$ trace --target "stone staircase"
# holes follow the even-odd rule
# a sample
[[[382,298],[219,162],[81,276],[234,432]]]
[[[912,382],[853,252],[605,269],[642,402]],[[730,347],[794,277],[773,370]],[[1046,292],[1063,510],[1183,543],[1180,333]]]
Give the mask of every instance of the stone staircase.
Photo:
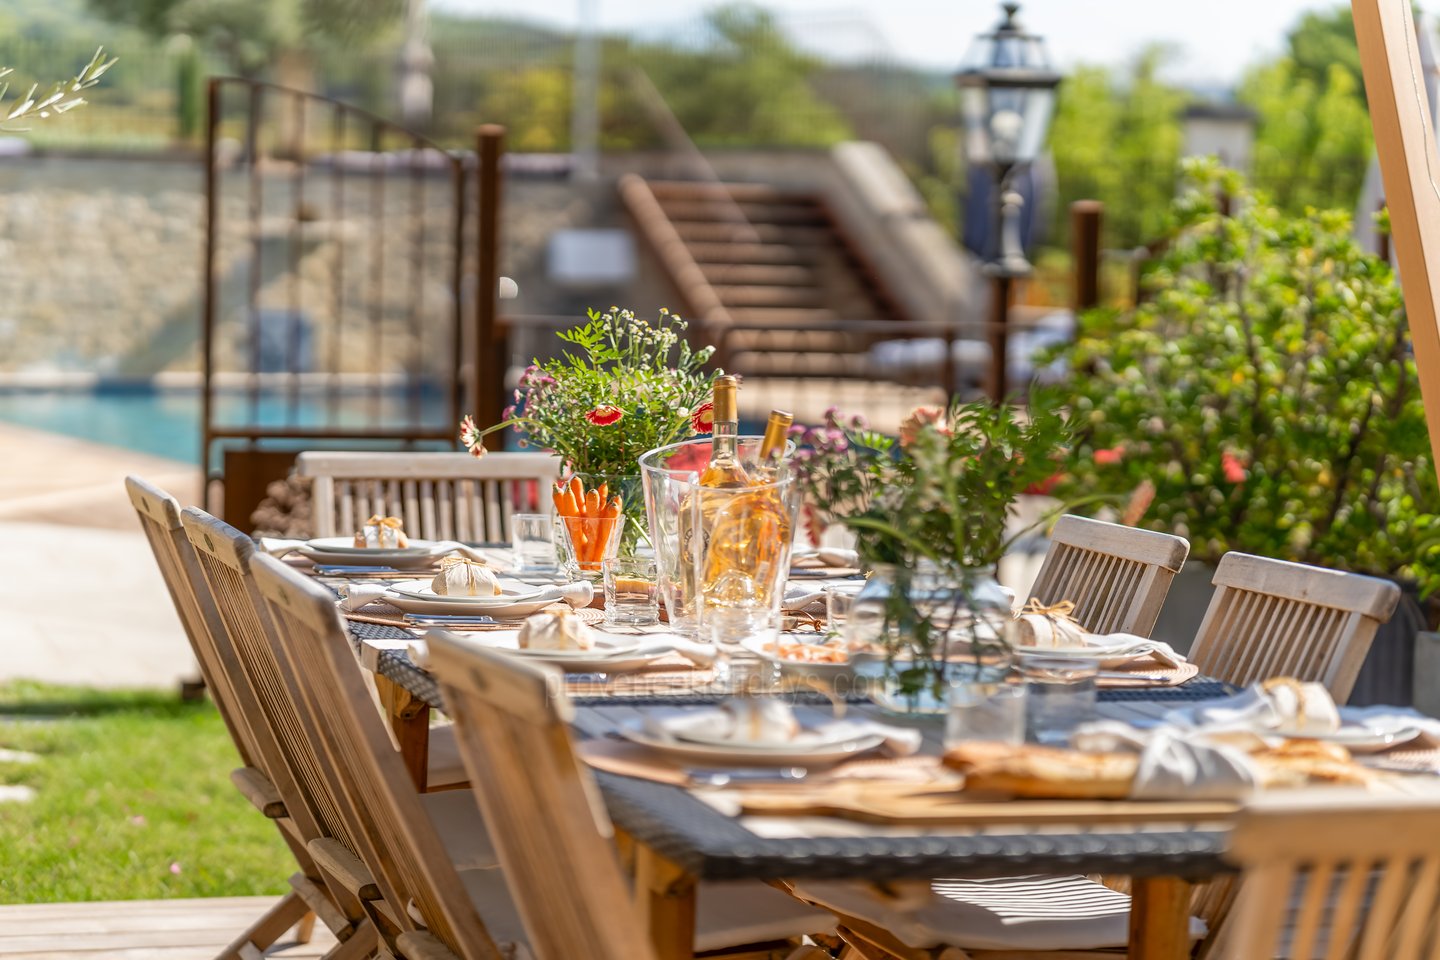
[[[751,377],[820,378],[864,378],[869,345],[886,337],[885,327],[908,320],[901,303],[887,291],[883,279],[849,238],[818,192],[795,191],[761,183],[649,180],[630,173],[619,182],[621,196],[645,244],[659,257],[698,328],[697,338],[717,345],[721,367]]]

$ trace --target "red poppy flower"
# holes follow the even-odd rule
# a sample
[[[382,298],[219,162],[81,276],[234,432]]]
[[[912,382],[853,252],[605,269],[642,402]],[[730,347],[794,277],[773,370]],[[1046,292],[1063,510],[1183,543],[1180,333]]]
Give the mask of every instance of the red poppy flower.
[[[1065,477],[1064,471],[1058,471],[1043,480],[1033,484],[1023,492],[1027,494],[1041,496],[1048,496],[1059,482]]]
[[[1112,448],[1098,449],[1094,452],[1094,461],[1097,466],[1110,465],[1116,464],[1121,461],[1123,453],[1123,447],[1117,446]]]
[[[714,425],[714,413],[713,402],[706,401],[694,410],[690,417],[691,428],[697,433],[712,433]]]
[[[619,422],[624,416],[623,410],[617,406],[609,404],[602,404],[586,412],[583,416],[592,424],[598,426],[608,426]]]
[[[1227,483],[1238,484],[1244,482],[1247,478],[1248,474],[1242,461],[1236,456],[1229,452],[1223,452],[1221,459],[1222,473]]]

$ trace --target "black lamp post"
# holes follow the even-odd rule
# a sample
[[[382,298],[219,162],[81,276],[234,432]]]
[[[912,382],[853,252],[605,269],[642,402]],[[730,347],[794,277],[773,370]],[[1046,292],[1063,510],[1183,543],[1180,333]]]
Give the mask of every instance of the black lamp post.
[[[989,338],[992,352],[991,395],[999,402],[1006,394],[1009,300],[1013,281],[1032,272],[1021,245],[1020,218],[1023,199],[1014,186],[1015,177],[1037,158],[1043,147],[1052,116],[1059,74],[1050,66],[1041,37],[1026,33],[1016,19],[1019,3],[1003,2],[1004,20],[990,33],[976,36],[955,79],[960,90],[965,154],[971,167],[988,169],[994,178],[997,202],[985,257],[985,271],[993,280]]]

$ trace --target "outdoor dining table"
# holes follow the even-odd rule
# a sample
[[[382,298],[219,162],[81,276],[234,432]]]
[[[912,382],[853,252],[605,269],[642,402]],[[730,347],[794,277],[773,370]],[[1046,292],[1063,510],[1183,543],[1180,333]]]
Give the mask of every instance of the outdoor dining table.
[[[596,776],[637,883],[637,907],[663,960],[692,957],[696,890],[700,881],[859,879],[873,882],[1050,874],[1102,874],[1132,877],[1129,958],[1176,960],[1190,955],[1190,895],[1193,882],[1234,872],[1224,857],[1229,806],[1154,803],[1123,808],[1145,812],[1129,820],[1107,804],[1074,802],[1075,817],[1028,817],[1025,803],[987,804],[985,817],[925,828],[816,818],[737,817],[688,788],[596,770]],[[416,635],[395,626],[349,622],[361,664],[374,673],[409,768],[423,777],[430,710],[445,710],[435,678],[415,663],[406,648]],[[708,702],[704,693],[660,690],[652,694],[571,695],[577,709],[574,729],[582,742],[606,737],[647,710]],[[1130,721],[1152,720],[1178,703],[1225,695],[1231,688],[1205,677],[1175,688],[1100,690],[1098,712],[1106,718]],[[942,748],[938,724],[925,724],[923,753],[938,754]],[[852,706],[861,716],[874,707]]]

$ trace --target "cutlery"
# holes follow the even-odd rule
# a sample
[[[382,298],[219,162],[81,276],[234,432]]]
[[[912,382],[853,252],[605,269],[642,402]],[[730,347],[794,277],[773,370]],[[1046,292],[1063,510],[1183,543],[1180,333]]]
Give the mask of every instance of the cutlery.
[[[404,619],[407,623],[443,625],[450,624],[494,624],[498,622],[492,617],[477,615],[433,615],[405,614]]]
[[[689,768],[682,771],[692,786],[723,787],[729,785],[756,784],[779,784],[801,782],[807,777],[807,769],[799,767],[782,767],[778,768],[747,768],[713,769]]]
[[[321,575],[361,575],[402,574],[397,568],[388,566],[332,565],[324,565],[316,564],[315,571]]]

